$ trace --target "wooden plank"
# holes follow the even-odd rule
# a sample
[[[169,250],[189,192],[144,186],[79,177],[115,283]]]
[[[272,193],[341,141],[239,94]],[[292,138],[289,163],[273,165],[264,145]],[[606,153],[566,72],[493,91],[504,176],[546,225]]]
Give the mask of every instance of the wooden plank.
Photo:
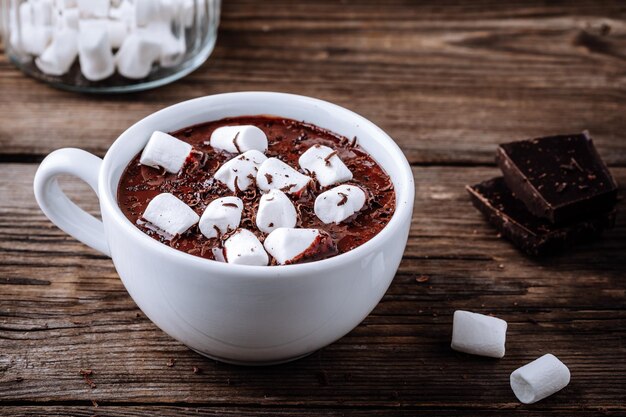
[[[370,417],[374,415],[382,417],[413,417],[418,411],[433,417],[453,417],[474,416],[478,415],[488,417],[504,415],[502,410],[474,409],[439,409],[427,407],[400,407],[391,409],[369,408],[365,409],[335,408],[330,409],[281,407],[282,408],[250,407],[215,407],[195,406],[191,407],[171,406],[108,406],[97,403],[97,408],[92,405],[78,406],[45,406],[46,417],[60,417],[126,417],[149,416],[170,417],[235,416],[239,417],[262,416],[285,416],[320,417]],[[0,409],[0,415],[15,417],[26,417],[41,416],[42,407],[29,406],[25,407],[4,407]],[[596,416],[600,412],[607,415],[616,415],[613,410],[581,406],[574,409],[579,416],[590,415]],[[515,410],[516,414],[525,417],[545,417],[547,409],[535,407],[528,410],[519,408]],[[564,413],[571,413],[572,409],[564,408],[558,411]],[[506,410],[508,416],[512,410]]]
[[[80,415],[91,412],[110,416],[121,410],[115,406],[131,405],[128,415],[149,415],[151,410],[140,406],[178,405],[192,408],[157,408],[165,415],[191,413],[195,406],[204,407],[203,414],[220,414],[221,407],[237,406],[243,415],[262,413],[257,407],[289,407],[335,415],[353,408],[397,416],[397,410],[424,411],[437,415],[489,415],[516,410],[522,415],[609,411],[623,412],[626,389],[626,300],[623,279],[626,263],[622,253],[626,236],[626,203],[620,202],[618,224],[601,242],[579,248],[567,254],[540,261],[527,258],[499,238],[471,206],[462,185],[496,175],[495,167],[415,167],[416,205],[408,250],[392,286],[375,311],[357,328],[335,344],[294,363],[268,368],[245,368],[226,365],[202,358],[161,332],[141,314],[124,289],[110,261],[52,227],[37,208],[30,188],[35,166],[27,164],[1,164],[0,169],[0,195],[12,197],[0,199],[0,406],[32,405],[15,415],[37,414],[40,405],[54,404],[57,414]],[[450,351],[451,315],[456,308],[496,314],[509,322],[507,354],[501,361],[474,357]],[[533,407],[521,407],[509,389],[509,372],[548,351],[557,355],[572,369],[572,382],[567,389]],[[64,186],[90,212],[97,212],[96,200],[84,185],[70,179]],[[90,388],[79,373],[80,369],[93,369],[96,388]],[[626,184],[626,168],[612,170],[621,183]],[[91,399],[103,404],[102,411],[89,408]],[[17,409],[0,407],[0,411],[9,415]],[[427,282],[417,282],[420,276],[428,277]],[[175,366],[166,366],[173,357]]]
[[[122,96],[100,96],[80,95],[54,90],[22,75],[4,56],[0,57],[0,144],[4,161],[36,161],[57,147],[76,146],[103,155],[113,140],[132,123],[157,110],[180,101],[209,94],[246,90],[270,90],[291,92],[319,97],[349,107],[382,126],[402,147],[413,164],[491,164],[496,142],[590,129],[606,159],[612,165],[626,165],[625,74],[623,70],[626,47],[625,9],[617,2],[568,2],[568,8],[559,4],[480,2],[450,2],[419,5],[399,0],[386,2],[383,8],[378,2],[326,1],[299,3],[277,1],[260,6],[253,0],[224,1],[224,10],[217,48],[208,63],[186,79],[155,91]]]

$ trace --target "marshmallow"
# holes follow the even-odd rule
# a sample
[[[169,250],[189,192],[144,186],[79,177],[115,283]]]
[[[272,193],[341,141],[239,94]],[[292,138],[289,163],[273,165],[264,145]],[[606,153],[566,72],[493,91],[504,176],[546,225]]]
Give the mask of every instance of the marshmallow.
[[[335,184],[351,180],[354,177],[349,169],[337,155],[335,151],[329,147],[317,144],[311,147],[300,156],[299,160],[299,164],[302,169],[311,173],[315,173],[315,177],[319,184],[324,187]]]
[[[180,37],[176,37],[171,32],[164,37],[161,47],[161,51],[159,61],[160,65],[165,68],[169,68],[177,65],[181,63],[185,56],[186,50],[186,40],[184,32],[181,32]]]
[[[455,350],[471,354],[496,358],[502,358],[505,353],[505,343],[507,326],[507,322],[501,319],[472,312],[458,310],[454,312],[451,348]]]
[[[227,161],[218,169],[214,175],[215,179],[225,184],[231,191],[236,192],[239,190],[244,191],[252,185],[261,166],[267,158],[260,152],[256,150],[250,150],[238,156]]]
[[[226,151],[232,153],[241,153],[252,149],[257,150],[263,153],[267,151],[268,145],[267,137],[263,131],[257,127],[252,125],[243,125],[239,126],[224,126],[216,129],[211,135],[209,144],[214,148]]]
[[[319,219],[326,224],[333,223],[339,224],[362,209],[365,203],[366,197],[365,193],[360,187],[353,185],[340,185],[320,194],[316,199],[314,205],[314,212]]]
[[[302,174],[277,158],[268,158],[259,168],[256,179],[259,187],[262,191],[267,192],[272,189],[278,189],[286,193],[297,194],[301,192],[308,184],[312,179],[308,176]]]
[[[224,197],[213,200],[206,208],[200,219],[199,228],[202,234],[208,238],[218,238],[229,231],[237,229],[239,226],[244,205],[242,200],[237,197]]]
[[[79,55],[79,60],[83,76],[90,81],[98,81],[109,77],[115,71],[114,61],[107,29],[101,22],[80,21],[79,26],[79,41],[78,45]]]
[[[222,262],[226,263],[226,259],[224,255],[224,249],[219,247],[213,247],[211,250],[215,261]]]
[[[21,41],[21,48],[17,49],[22,49],[29,54],[37,56],[42,54],[51,42],[53,34],[53,30],[52,27],[28,25],[24,25],[20,29],[21,36],[19,37]]]
[[[183,0],[159,0],[160,14],[161,18],[165,20],[175,21],[177,24],[181,24],[181,13],[183,6]]]
[[[54,6],[52,0],[39,0],[37,1],[32,1],[28,2],[32,5],[32,21],[34,26],[38,27],[47,26],[53,26],[54,10]]]
[[[19,6],[18,11],[19,23],[11,27],[11,36],[10,41],[12,45],[16,50],[37,56],[42,54],[48,46],[52,40],[53,28],[49,25],[42,25],[45,15],[44,10],[45,6],[39,7],[31,2],[22,2]],[[37,20],[39,24],[34,21]]]
[[[111,48],[118,48],[123,40],[127,33],[127,27],[123,22],[107,19],[79,19],[78,26],[81,33],[91,31],[106,31]],[[68,24],[73,24],[73,22],[68,22]]]
[[[130,79],[139,79],[144,78],[149,75],[153,64],[158,58],[161,52],[161,48],[159,38],[151,36],[148,32],[136,31],[125,39],[116,55],[115,59],[119,73],[123,76]]]
[[[162,193],[153,198],[149,203],[144,212],[142,217],[151,224],[167,235],[171,238],[183,233],[199,221],[199,216],[186,204],[170,193]]]
[[[69,9],[64,9],[61,13],[60,19],[60,23],[62,28],[68,28],[70,29],[79,30],[79,10],[76,8],[71,8]]]
[[[52,42],[48,48],[39,57],[35,59],[36,66],[44,73],[50,75],[59,76],[67,73],[78,55],[78,33],[75,29],[65,28],[60,30],[55,34]]]
[[[78,0],[77,2],[80,13],[82,17],[107,17],[109,13],[110,1],[108,0]]]
[[[128,33],[128,27],[126,23],[122,21],[116,20],[107,20],[107,28],[110,41],[111,47],[115,49],[120,48],[124,41]]]
[[[159,40],[160,50],[158,58],[161,66],[168,68],[179,64],[184,58],[187,46],[186,41],[185,34],[180,25],[175,25],[171,19],[167,20],[160,20],[149,23],[146,27],[142,29],[149,38]],[[170,5],[164,7],[162,2],[162,14],[169,13],[174,13],[170,10],[175,6]],[[177,31],[174,34],[173,30]]]
[[[135,22],[137,26],[147,26],[148,24],[157,20],[161,17],[160,14],[160,2],[157,0],[134,0]]]
[[[110,8],[109,13],[109,17],[112,19],[125,21],[129,26],[134,22],[135,8],[133,4],[128,0],[122,0],[117,6]]]
[[[29,1],[25,1],[19,4],[18,14],[19,18],[19,24],[23,26],[34,26],[34,20],[33,18],[34,12],[32,3],[28,2]]]
[[[234,264],[247,265],[266,266],[269,261],[268,255],[265,251],[262,244],[254,234],[248,230],[244,229],[240,229],[227,239],[224,244],[224,254],[227,262]]]
[[[304,257],[315,250],[315,244],[322,239],[322,235],[318,229],[282,228],[274,229],[265,239],[264,246],[268,253],[274,257],[279,264],[289,264],[297,262]]]
[[[570,381],[570,370],[557,358],[551,354],[547,354],[515,370],[510,376],[510,385],[516,397],[524,404],[531,404],[541,400],[557,392],[567,386]]]
[[[275,229],[281,227],[294,228],[297,222],[297,214],[294,205],[286,194],[279,190],[273,189],[261,197],[256,217],[256,225],[263,233],[270,233]]]
[[[69,9],[75,8],[79,5],[77,0],[55,0],[55,6],[57,10],[61,10],[63,11]]]
[[[183,23],[186,28],[192,27],[195,22],[195,15],[196,17],[195,8],[195,0],[183,0],[182,11],[183,19]]]
[[[167,171],[171,173],[177,173],[181,170],[192,150],[192,146],[189,144],[163,132],[155,131],[151,136],[141,155],[140,160],[141,164],[153,167],[162,167]]]

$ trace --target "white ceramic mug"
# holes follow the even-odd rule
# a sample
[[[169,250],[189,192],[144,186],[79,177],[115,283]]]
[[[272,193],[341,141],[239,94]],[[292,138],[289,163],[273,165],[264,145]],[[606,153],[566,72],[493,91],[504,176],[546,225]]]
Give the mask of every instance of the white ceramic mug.
[[[168,334],[201,354],[222,361],[243,364],[267,364],[288,361],[308,354],[337,340],[358,325],[380,301],[395,275],[405,249],[412,217],[414,186],[411,168],[404,155],[392,139],[373,123],[346,109],[321,100],[295,95],[265,92],[242,92],[208,96],[180,103],[156,112],[133,125],[114,142],[103,160],[80,149],[63,149],[52,152],[41,164],[35,176],[34,187],[38,203],[48,218],[60,228],[82,242],[111,257],[128,292],[147,317]],[[229,117],[269,114],[308,122],[350,138],[357,136],[359,144],[390,174],[396,193],[396,210],[387,226],[370,241],[344,254],[312,263],[269,267],[234,265],[204,259],[170,248],[143,233],[125,217],[117,203],[117,187],[125,167],[142,150],[154,130],[173,131],[197,124]],[[87,182],[99,197],[102,222],[86,213],[67,198],[58,185],[57,178],[61,174],[71,174]]]

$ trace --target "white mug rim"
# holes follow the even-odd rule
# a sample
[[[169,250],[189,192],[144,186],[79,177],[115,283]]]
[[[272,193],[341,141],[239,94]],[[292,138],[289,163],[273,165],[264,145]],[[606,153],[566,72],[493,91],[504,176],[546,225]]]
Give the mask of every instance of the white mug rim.
[[[268,275],[276,278],[318,272],[354,261],[366,254],[371,252],[401,231],[403,227],[402,219],[412,215],[414,192],[414,182],[411,167],[402,151],[393,139],[373,122],[348,109],[320,99],[287,93],[256,91],[246,91],[205,96],[185,101],[166,107],[143,118],[126,129],[112,144],[104,157],[98,180],[98,188],[101,207],[135,239],[135,244],[142,244],[159,255],[176,259],[180,261],[214,273],[234,275],[249,278],[267,279]],[[301,264],[266,266],[256,266],[229,264],[199,257],[166,245],[147,235],[135,226],[123,213],[117,202],[117,188],[119,182],[112,183],[111,179],[113,162],[130,136],[143,125],[164,117],[179,108],[198,105],[203,102],[233,97],[261,99],[268,95],[289,100],[302,100],[331,110],[340,117],[349,117],[359,122],[361,126],[370,129],[392,157],[395,163],[402,165],[402,171],[405,178],[400,189],[394,184],[396,196],[396,207],[391,219],[383,229],[367,242],[347,252],[322,260]],[[126,167],[132,159],[124,162]]]

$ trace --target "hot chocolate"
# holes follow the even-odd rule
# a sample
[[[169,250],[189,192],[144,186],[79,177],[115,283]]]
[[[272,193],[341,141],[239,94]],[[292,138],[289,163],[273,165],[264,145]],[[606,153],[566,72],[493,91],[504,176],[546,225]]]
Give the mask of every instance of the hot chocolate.
[[[389,176],[358,144],[358,138],[346,138],[304,122],[269,116],[244,116],[205,123],[167,134],[156,131],[143,152],[132,160],[121,177],[118,189],[118,203],[128,219],[147,235],[171,247],[204,258],[251,265],[302,263],[322,259],[349,251],[365,243],[382,230],[392,217],[395,209],[395,193]]]

